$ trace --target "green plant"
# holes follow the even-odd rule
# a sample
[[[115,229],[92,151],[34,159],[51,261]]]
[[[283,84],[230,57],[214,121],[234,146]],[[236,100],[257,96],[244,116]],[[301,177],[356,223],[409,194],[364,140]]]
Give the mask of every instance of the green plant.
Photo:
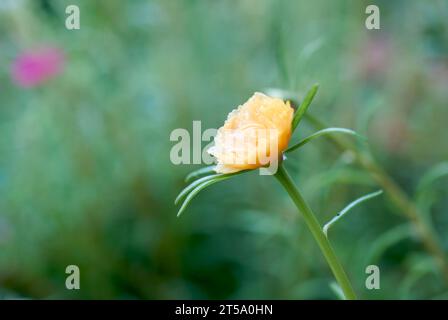
[[[322,228],[319,222],[311,208],[305,200],[285,168],[286,157],[282,156],[280,162],[278,169],[274,176],[286,190],[296,206],[302,214],[307,225],[318,245],[337,281],[345,299],[356,299],[356,295],[348,278],[334,250],[331,245],[327,236],[327,232],[330,227],[350,210],[357,205],[382,193],[381,190],[367,195],[356,200],[351,203]],[[232,177],[256,169],[239,171],[235,173],[223,174],[215,174],[214,166],[198,169],[187,176],[187,181],[195,180],[181,191],[175,201],[175,205],[184,200],[178,212],[178,216],[182,213],[193,198],[201,191],[212,184],[226,180]],[[321,136],[337,133],[342,133],[360,137],[357,133],[352,130],[341,128],[326,128],[320,130],[287,148],[284,154],[297,150],[309,142]],[[314,85],[304,99],[297,109],[292,120],[292,133],[297,128],[310,105],[317,91],[318,86]]]

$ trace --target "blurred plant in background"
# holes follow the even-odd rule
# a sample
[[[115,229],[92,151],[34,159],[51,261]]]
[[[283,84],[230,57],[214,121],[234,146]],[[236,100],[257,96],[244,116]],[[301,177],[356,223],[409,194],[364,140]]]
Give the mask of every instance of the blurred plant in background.
[[[313,103],[312,115],[335,126],[352,128],[369,138],[375,163],[400,191],[397,199],[384,187],[385,196],[356,208],[331,236],[361,299],[424,298],[448,298],[448,284],[443,278],[444,257],[435,258],[404,209],[410,203],[444,256],[447,251],[448,206],[446,168],[448,141],[445,128],[448,115],[448,4],[444,1],[375,1],[381,10],[381,30],[366,30],[364,25],[366,1],[275,1],[271,0],[228,2],[189,1],[47,0],[1,1],[0,7],[0,293],[1,297],[52,298],[274,298],[278,299],[333,298],[326,266],[300,218],[278,185],[267,177],[238,177],[225,182],[227,188],[211,188],[198,197],[180,224],[172,200],[183,185],[183,176],[196,167],[171,165],[169,133],[176,128],[191,128],[194,119],[211,128],[219,126],[227,113],[252,92],[274,87],[302,96],[309,83],[319,82],[323,90]],[[290,158],[291,175],[304,192],[321,221],[327,221],[348,201],[368,192],[379,183],[359,165],[356,153],[334,147],[309,146]],[[22,87],[11,75],[17,56],[44,47],[58,48],[65,55],[57,76],[35,86]],[[65,6],[76,3],[81,9],[81,30],[65,30]],[[81,290],[71,292],[65,288],[65,266],[77,264],[81,271]],[[377,264],[381,271],[381,290],[367,290],[364,285],[366,265]],[[303,138],[318,125],[312,121],[304,122]]]

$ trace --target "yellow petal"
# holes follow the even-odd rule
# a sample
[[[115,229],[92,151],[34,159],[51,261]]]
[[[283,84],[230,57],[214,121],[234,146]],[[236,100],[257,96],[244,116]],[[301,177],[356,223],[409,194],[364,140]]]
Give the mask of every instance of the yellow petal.
[[[265,166],[274,159],[278,161],[283,151],[287,148],[291,134],[291,124],[294,112],[289,103],[277,98],[273,98],[261,93],[256,92],[248,101],[231,112],[229,114],[223,126],[219,129],[214,141],[215,145],[209,149],[209,153],[217,159],[217,165],[215,169],[218,173],[228,173],[248,169],[253,169]]]

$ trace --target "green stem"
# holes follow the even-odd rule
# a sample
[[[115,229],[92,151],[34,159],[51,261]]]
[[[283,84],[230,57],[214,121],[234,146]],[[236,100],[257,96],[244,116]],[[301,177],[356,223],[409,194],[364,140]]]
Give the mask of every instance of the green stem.
[[[325,258],[345,296],[347,300],[352,300],[356,299],[356,296],[348,278],[333,249],[314,214],[302,196],[294,183],[284,167],[281,163],[275,176],[277,179],[284,187],[303,216],[305,221],[318,244]]]
[[[409,219],[417,232],[425,248],[434,258],[440,268],[441,272],[444,277],[446,283],[448,283],[448,261],[445,252],[437,235],[433,229],[425,220],[422,213],[411,199],[403,190],[387,173],[376,161],[370,153],[367,155],[360,152],[351,144],[335,136],[329,138],[336,146],[342,150],[351,150],[355,156],[357,163],[362,167],[366,169],[389,196],[392,201],[399,210],[402,215]],[[316,129],[321,130],[327,126],[324,123],[309,114],[304,114],[307,118]]]

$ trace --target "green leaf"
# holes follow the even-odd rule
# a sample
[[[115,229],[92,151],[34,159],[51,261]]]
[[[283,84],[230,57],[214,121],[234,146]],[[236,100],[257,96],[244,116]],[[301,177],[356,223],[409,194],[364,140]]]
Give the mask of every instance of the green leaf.
[[[294,117],[292,123],[292,131],[293,133],[300,122],[303,116],[306,112],[312,101],[317,92],[319,86],[320,85],[316,84],[312,86],[312,87],[308,92],[302,102],[297,109],[297,110],[294,115]]]
[[[339,300],[346,300],[343,292],[339,285],[335,282],[332,282],[329,284],[330,288]]]
[[[186,208],[189,202],[202,190],[208,186],[221,181],[228,179],[232,177],[253,170],[244,170],[236,172],[225,174],[217,174],[204,177],[197,180],[193,182],[181,191],[181,192],[177,197],[175,201],[176,205],[180,200],[186,196],[185,200],[182,205],[178,212],[177,216],[179,216]]]
[[[324,233],[327,237],[328,231],[328,229],[335,223],[339,220],[348,212],[353,208],[361,203],[378,196],[384,192],[382,190],[378,190],[378,191],[370,193],[364,196],[359,198],[348,205],[334,217],[327,223],[324,225],[323,230]]]
[[[177,214],[178,218],[181,214],[186,208],[192,199],[201,191],[207,187],[213,184],[227,179],[231,177],[229,176],[220,176],[222,177],[217,177],[211,180],[206,180],[208,181],[203,182],[194,188],[188,195],[182,205]]]
[[[443,162],[436,165],[429,170],[421,179],[418,185],[417,189],[417,193],[422,193],[429,189],[434,182],[439,179],[443,177],[448,175],[448,162]]]
[[[366,138],[352,130],[344,128],[327,128],[322,130],[321,130],[314,133],[288,148],[285,152],[290,152],[296,149],[301,147],[316,138],[321,137],[319,136],[329,135],[335,133],[342,133],[352,135],[362,139],[362,140],[366,140]]]
[[[213,174],[215,175],[211,175],[203,177],[193,182],[183,189],[176,198],[174,202],[176,204],[182,199],[190,192],[199,185],[207,181],[212,180],[218,177],[223,176],[223,174]]]
[[[440,195],[436,192],[437,190],[435,187],[437,181],[447,176],[448,176],[448,162],[443,162],[433,166],[420,180],[417,186],[415,196],[415,200],[418,207],[429,225],[434,224],[431,216],[431,208],[439,199]]]
[[[401,241],[405,239],[414,237],[415,232],[413,228],[410,224],[403,224],[395,227],[383,233],[376,238],[371,244],[369,252],[365,256],[365,264],[377,264],[384,253],[391,247]]]
[[[420,291],[418,285],[420,280],[424,277],[432,274],[432,276],[437,277],[437,264],[435,263],[433,258],[423,254],[416,254],[408,258],[410,260],[409,263],[410,268],[400,284],[399,291],[399,296],[407,300],[416,299],[416,295],[419,295]]]
[[[203,167],[188,174],[185,179],[185,182],[188,182],[204,175],[207,175],[211,173],[216,173],[214,169],[216,167],[213,165],[211,166]]]

